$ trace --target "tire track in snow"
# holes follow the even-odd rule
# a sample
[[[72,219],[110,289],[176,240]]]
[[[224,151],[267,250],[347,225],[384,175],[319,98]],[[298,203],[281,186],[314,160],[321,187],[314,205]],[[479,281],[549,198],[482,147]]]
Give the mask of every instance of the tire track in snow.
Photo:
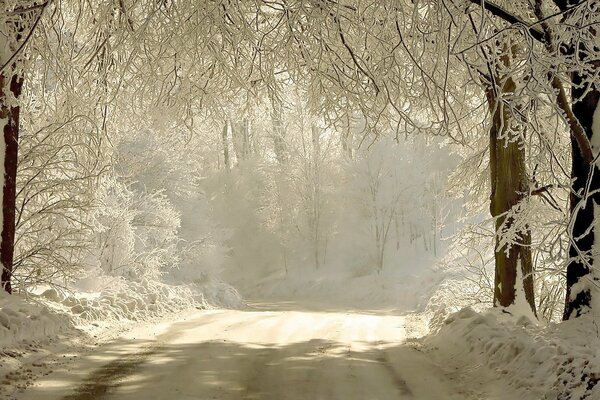
[[[118,386],[119,382],[136,371],[141,364],[158,352],[158,348],[149,348],[147,350],[126,356],[113,361],[95,371],[88,377],[84,383],[75,389],[74,393],[65,396],[62,400],[97,400],[106,399],[110,391]]]
[[[412,391],[409,387],[406,381],[400,376],[396,370],[392,365],[388,356],[385,352],[385,350],[381,350],[383,354],[375,359],[386,371],[391,377],[396,387],[401,395],[406,396],[415,397]]]
[[[195,327],[196,323],[193,321],[185,321],[174,324],[172,329],[167,332],[157,336],[156,341],[149,345],[143,346],[141,350],[133,353],[127,354],[111,361],[95,370],[71,393],[63,397],[62,400],[101,400],[109,398],[110,393],[119,387],[122,382],[128,377],[136,373],[140,367],[154,356],[158,355],[166,349],[165,345],[183,334],[186,330]],[[244,321],[239,321],[229,325],[225,331],[238,326],[244,323]],[[213,320],[218,320],[218,314],[214,315],[206,316],[208,323]]]

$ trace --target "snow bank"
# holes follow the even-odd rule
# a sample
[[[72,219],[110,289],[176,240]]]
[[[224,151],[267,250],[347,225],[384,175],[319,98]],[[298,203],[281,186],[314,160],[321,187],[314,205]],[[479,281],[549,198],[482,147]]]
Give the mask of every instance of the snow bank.
[[[0,383],[0,399],[13,399],[12,394],[23,390],[33,382],[36,376],[49,373],[53,365],[59,365],[66,360],[54,356],[60,353],[65,354],[66,349],[76,349],[82,343],[87,343],[89,339],[108,338],[132,327],[144,325],[166,318],[173,319],[174,315],[195,308],[201,309],[214,307],[241,308],[245,306],[236,290],[223,282],[212,280],[181,285],[171,285],[143,279],[136,281],[97,275],[94,280],[80,282],[77,291],[67,293],[53,288],[38,288],[26,298],[0,292]]]
[[[496,308],[479,314],[468,307],[448,317],[440,331],[425,338],[425,346],[438,360],[440,364],[457,371],[470,371],[475,366],[486,366],[507,381],[511,387],[520,394],[520,399],[571,400],[596,399],[600,398],[600,352],[600,337],[597,323],[590,318],[584,318],[544,327],[538,325],[526,317],[515,317]]]
[[[425,308],[423,314],[428,323],[428,329],[431,331],[438,331],[452,314],[457,312],[464,308],[468,307],[480,312],[485,310],[492,306],[491,301],[485,302],[481,301],[481,289],[471,281],[462,277],[457,277],[442,270],[439,273],[441,281],[428,300]]]
[[[58,334],[73,330],[73,325],[68,317],[62,313],[57,312],[50,309],[43,304],[28,301],[22,296],[17,294],[9,295],[4,291],[0,291],[0,349],[4,349],[16,345],[25,340],[29,342],[36,341],[44,341],[56,337]]]
[[[62,333],[75,333],[75,326],[95,322],[102,321],[104,326],[109,326],[116,321],[139,321],[166,315],[195,307],[201,309],[217,307],[238,309],[246,307],[238,292],[231,286],[219,281],[212,281],[204,284],[194,283],[186,285],[172,285],[144,280],[133,282],[119,278],[111,281],[111,287],[97,292],[74,292],[70,294],[51,288],[44,291],[39,295],[31,294],[27,297],[17,294],[9,295],[0,290],[0,349],[16,346],[24,342],[48,341],[54,339]]]
[[[203,309],[212,307],[239,308],[243,306],[243,302],[235,289],[222,282],[212,282],[208,284],[170,285],[145,279],[137,281],[132,281],[121,278],[114,278],[108,287],[96,292],[84,292],[68,295],[52,288],[42,292],[41,297],[61,306],[64,310],[73,315],[80,321],[107,321],[124,320],[137,321],[181,311],[195,307]]]

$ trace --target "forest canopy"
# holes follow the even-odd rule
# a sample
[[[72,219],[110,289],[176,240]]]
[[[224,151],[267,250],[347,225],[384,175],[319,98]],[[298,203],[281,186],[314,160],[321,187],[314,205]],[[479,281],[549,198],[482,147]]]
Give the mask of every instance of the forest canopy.
[[[576,318],[594,309],[599,277],[595,274],[598,180],[596,175],[600,122],[598,82],[598,1],[451,1],[274,0],[228,1],[158,0],[55,1],[3,0],[0,24],[0,121],[3,127],[2,284],[7,292],[27,290],[41,284],[66,286],[91,271],[134,279],[176,274],[196,278],[223,274],[235,282],[248,270],[259,270],[262,276],[328,266],[356,276],[395,268],[403,243],[423,243],[409,251],[429,253],[468,278],[461,290],[495,306],[525,308],[545,320]]]

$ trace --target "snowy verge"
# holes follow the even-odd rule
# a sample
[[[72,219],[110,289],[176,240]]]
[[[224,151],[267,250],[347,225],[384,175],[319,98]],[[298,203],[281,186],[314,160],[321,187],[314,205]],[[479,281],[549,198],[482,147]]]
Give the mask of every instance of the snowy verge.
[[[107,340],[141,324],[156,323],[179,316],[194,309],[223,308],[246,308],[238,293],[233,287],[217,280],[201,283],[196,282],[184,285],[172,285],[144,280],[130,281],[120,278],[110,279],[108,287],[96,292],[84,291],[66,293],[54,288],[45,289],[39,294],[31,294],[26,297],[18,294],[9,295],[0,291],[0,399],[12,399],[14,394],[23,390],[39,376],[49,374],[55,365],[67,362],[75,356],[65,356],[65,354],[79,354],[89,345]]]
[[[45,349],[54,346],[67,338],[72,339],[82,334],[77,330],[71,316],[59,311],[55,310],[46,303],[40,301],[34,297],[17,294],[9,295],[5,291],[0,291],[0,399],[10,399],[10,393],[18,390],[22,390],[31,383],[34,377],[33,370],[49,354]],[[24,368],[25,364],[33,367]]]
[[[73,324],[69,316],[53,310],[43,303],[35,300],[35,298],[27,298],[19,294],[9,295],[5,291],[0,291],[0,349],[5,349],[18,343],[25,340],[31,342],[40,341],[44,341],[54,337],[61,333],[73,332],[74,328]]]
[[[41,293],[40,297],[73,316],[75,321],[80,324],[92,321],[101,321],[109,323],[117,321],[139,321],[188,309],[195,307],[201,309],[217,307],[222,308],[240,308],[244,306],[240,296],[234,288],[220,281],[214,281],[204,284],[193,283],[184,285],[170,285],[144,279],[137,281],[132,281],[121,278],[114,278],[107,287],[99,291],[83,292],[67,294],[52,288]]]
[[[597,323],[589,317],[547,326],[541,326],[526,317],[516,317],[501,310],[494,309],[478,313],[469,308],[465,308],[449,317],[437,333],[432,334],[424,339],[425,347],[439,363],[448,369],[461,374],[463,379],[476,380],[482,376],[481,366],[487,367],[496,377],[501,377],[519,396],[523,400],[579,400],[600,398],[600,385],[597,384],[600,379],[600,337]]]

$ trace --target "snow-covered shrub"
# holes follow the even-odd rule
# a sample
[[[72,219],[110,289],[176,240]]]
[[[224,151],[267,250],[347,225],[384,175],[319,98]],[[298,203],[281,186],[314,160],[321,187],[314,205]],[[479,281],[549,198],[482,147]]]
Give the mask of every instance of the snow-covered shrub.
[[[148,277],[155,278],[178,264],[179,258],[176,251],[178,240],[177,233],[180,223],[178,214],[163,194],[148,194],[113,180],[104,180],[103,190],[98,200],[98,205],[94,218],[97,246],[93,257],[97,257],[102,270],[109,275],[131,277]]]
[[[156,277],[167,270],[176,266],[180,259],[177,248],[179,240],[178,233],[180,225],[180,214],[174,207],[163,192],[149,194],[142,192],[137,192],[134,205],[136,211],[132,224],[135,234],[134,251],[136,255],[136,262],[144,270],[143,275]]]
[[[54,307],[65,312],[79,322],[127,320],[134,321],[145,320],[192,308],[206,308],[217,306],[228,308],[243,308],[245,305],[236,289],[227,284],[220,281],[213,281],[201,284],[193,283],[182,285],[169,285],[156,280],[143,278],[134,280],[122,277],[96,276],[88,277],[87,282],[79,282],[78,287],[83,288],[88,284],[94,288],[94,292],[82,292],[70,294],[52,288],[41,293],[40,298],[48,301]],[[0,325],[2,315],[0,309]]]
[[[113,179],[106,178],[103,182],[98,201],[98,206],[95,211],[93,218],[96,246],[89,259],[92,266],[97,261],[103,272],[109,275],[119,275],[126,276],[133,272],[135,235],[132,223],[135,213],[131,206],[133,202],[133,193],[123,184],[119,184]]]

